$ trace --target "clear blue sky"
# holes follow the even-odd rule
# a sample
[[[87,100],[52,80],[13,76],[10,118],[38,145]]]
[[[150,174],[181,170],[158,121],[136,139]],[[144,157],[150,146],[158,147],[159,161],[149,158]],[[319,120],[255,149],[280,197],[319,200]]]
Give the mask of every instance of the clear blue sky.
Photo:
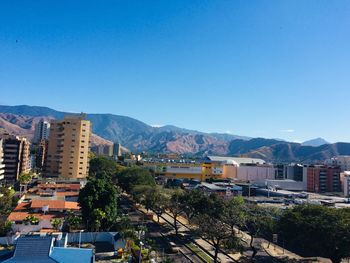
[[[350,141],[350,1],[295,0],[287,1],[212,0],[114,1],[78,1],[2,0],[0,4],[0,103],[8,105],[26,104],[47,106],[58,110],[94,113],[111,113],[130,116],[150,124],[171,124],[182,127],[204,131],[229,132],[235,134],[301,141],[320,136],[330,141]]]

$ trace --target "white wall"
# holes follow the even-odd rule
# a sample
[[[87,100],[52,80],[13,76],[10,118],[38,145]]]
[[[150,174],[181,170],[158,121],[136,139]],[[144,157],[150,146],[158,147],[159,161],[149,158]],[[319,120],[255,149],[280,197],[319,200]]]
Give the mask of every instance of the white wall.
[[[237,179],[245,181],[260,181],[266,179],[275,179],[275,168],[274,168],[270,166],[246,166],[242,165],[242,166],[237,167]]]

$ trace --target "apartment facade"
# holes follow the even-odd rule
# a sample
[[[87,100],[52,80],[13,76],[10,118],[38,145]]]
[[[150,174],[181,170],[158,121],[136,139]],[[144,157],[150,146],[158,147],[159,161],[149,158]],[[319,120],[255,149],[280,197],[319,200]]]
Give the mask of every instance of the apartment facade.
[[[51,122],[50,132],[48,144],[48,149],[46,161],[45,173],[46,177],[55,177],[69,179],[83,179],[87,177],[89,168],[89,161],[88,157],[89,153],[90,143],[89,144],[91,126],[90,121],[85,119],[85,114],[77,115],[67,116],[62,120],[55,120]]]
[[[0,181],[4,179],[5,166],[4,161],[3,146],[3,140],[4,139],[0,138]]]
[[[48,121],[40,120],[35,126],[34,136],[33,141],[33,143],[40,143],[40,141],[44,140],[48,140],[49,136],[50,127],[50,123]]]
[[[305,169],[307,180],[307,191],[312,192],[318,193],[327,192],[337,192],[341,191],[341,185],[340,176],[341,168],[338,166],[332,166],[316,165],[314,166],[305,167]]]
[[[2,136],[3,142],[3,152],[4,166],[5,164],[4,171],[4,180],[12,182],[17,181],[20,174],[24,172],[28,172],[30,170],[29,165],[30,143],[26,138],[7,134]]]

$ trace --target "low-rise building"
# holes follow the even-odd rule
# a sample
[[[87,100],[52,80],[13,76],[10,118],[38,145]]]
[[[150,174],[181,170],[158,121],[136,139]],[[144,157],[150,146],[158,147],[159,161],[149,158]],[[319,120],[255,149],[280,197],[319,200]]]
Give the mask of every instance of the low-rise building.
[[[58,263],[69,263],[73,262],[80,263],[91,263],[95,262],[94,253],[92,249],[71,248],[63,247],[58,247],[54,246],[55,238],[51,236],[24,236],[17,239],[15,249],[13,256],[9,259],[2,262],[5,263],[23,263],[27,262]]]
[[[242,195],[242,187],[238,186],[234,184],[222,183],[210,183],[202,182],[202,183],[195,186],[194,189],[198,189],[202,191],[207,195],[214,194],[226,199],[229,199],[235,196],[239,196]]]
[[[80,208],[77,202],[80,188],[80,183],[73,184],[61,183],[50,183],[46,184],[38,184],[38,186],[30,189],[23,195],[18,204],[8,217],[7,220],[13,223],[12,227],[15,232],[27,233],[35,231],[41,231],[45,228],[45,231],[54,231],[52,221],[57,218],[64,219],[68,211],[78,215],[80,215]],[[29,220],[35,218],[35,221]]]

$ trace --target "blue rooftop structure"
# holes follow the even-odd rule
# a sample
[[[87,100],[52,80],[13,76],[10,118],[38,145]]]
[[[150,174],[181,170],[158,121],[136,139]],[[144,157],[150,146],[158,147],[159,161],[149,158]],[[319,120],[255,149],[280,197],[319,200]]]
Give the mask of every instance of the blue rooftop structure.
[[[41,263],[69,263],[73,262],[82,263],[94,263],[93,249],[66,248],[62,247],[54,247],[54,238],[49,236],[42,237],[38,236],[25,236],[17,239],[15,251],[13,257],[7,260],[3,261],[3,263],[34,263],[32,262]]]
[[[69,263],[73,262],[78,263],[89,263],[94,261],[92,261],[93,255],[93,251],[90,249],[69,248],[58,247],[54,247],[52,252],[49,256],[60,263]]]

